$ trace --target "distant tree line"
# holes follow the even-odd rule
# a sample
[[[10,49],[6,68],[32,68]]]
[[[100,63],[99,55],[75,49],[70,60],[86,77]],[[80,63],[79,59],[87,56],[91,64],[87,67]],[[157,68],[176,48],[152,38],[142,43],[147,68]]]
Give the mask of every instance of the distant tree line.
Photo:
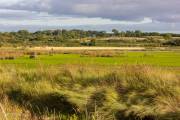
[[[149,32],[143,32],[139,30],[131,31],[118,31],[117,29],[113,29],[112,32],[100,31],[90,31],[92,30],[87,31],[74,29],[75,30],[68,30],[62,29],[64,30],[46,30],[42,31],[30,32],[27,30],[20,30],[16,32],[0,32],[0,46],[2,46],[4,44],[12,44],[17,45],[15,44],[32,45],[38,43],[46,45],[48,45],[52,43],[54,44],[59,43],[57,44],[64,43],[69,43],[70,46],[72,42],[78,40],[78,41],[82,40],[82,42],[84,38],[92,38],[90,42],[86,44],[93,45],[95,45],[95,41],[94,38],[114,37],[136,37],[155,36],[161,36],[168,40],[169,40],[173,37],[180,37],[180,34],[168,33]],[[85,44],[87,43],[82,43],[82,45]]]

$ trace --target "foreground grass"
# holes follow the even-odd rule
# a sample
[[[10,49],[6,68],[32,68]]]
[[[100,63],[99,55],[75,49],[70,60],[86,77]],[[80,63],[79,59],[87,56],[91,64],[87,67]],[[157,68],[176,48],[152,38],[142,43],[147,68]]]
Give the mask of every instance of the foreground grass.
[[[24,119],[46,119],[53,115],[54,119],[85,120],[111,120],[115,119],[122,120],[148,120],[146,119],[155,120],[176,120],[180,119],[180,75],[161,68],[144,65],[123,65],[119,67],[114,67],[112,66],[106,69],[99,68],[96,66],[88,67],[84,65],[67,65],[69,66],[57,67],[50,66],[52,67],[39,66],[32,69],[18,68],[6,66],[0,66],[0,93],[2,106],[9,108],[15,105],[14,109],[7,109],[4,111],[8,113],[15,112],[18,114],[27,114],[28,118]],[[14,120],[17,118],[13,117]]]

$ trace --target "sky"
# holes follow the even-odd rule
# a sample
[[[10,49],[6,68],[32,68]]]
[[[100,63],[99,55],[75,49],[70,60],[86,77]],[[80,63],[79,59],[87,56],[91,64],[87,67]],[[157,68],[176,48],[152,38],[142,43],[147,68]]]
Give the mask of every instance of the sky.
[[[75,29],[96,30],[100,30],[111,31],[111,29],[115,28],[119,30],[139,30],[146,31],[169,32],[176,32],[180,33],[180,10],[179,8],[180,4],[180,0],[0,0],[0,31],[16,31],[22,29],[27,29],[31,31],[41,30],[48,29]]]

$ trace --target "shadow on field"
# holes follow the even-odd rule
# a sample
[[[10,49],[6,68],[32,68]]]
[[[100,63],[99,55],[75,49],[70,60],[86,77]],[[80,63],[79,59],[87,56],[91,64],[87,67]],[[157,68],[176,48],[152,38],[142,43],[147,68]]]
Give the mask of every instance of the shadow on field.
[[[51,93],[42,95],[32,96],[28,94],[24,94],[23,91],[19,90],[14,90],[10,92],[9,91],[8,95],[10,99],[18,104],[28,110],[33,114],[31,115],[36,115],[40,116],[47,113],[50,114],[54,113],[58,115],[60,113],[65,115],[69,115],[78,114],[81,116],[82,113],[83,115],[83,112],[81,113],[78,112],[78,107],[74,104],[68,101],[68,99],[63,95],[61,95],[57,93]],[[169,113],[162,115],[155,116],[147,115],[143,117],[139,117],[136,113],[131,112],[127,114],[128,109],[124,109],[126,110],[116,111],[114,115],[114,116],[116,120],[179,120],[180,118],[180,113],[174,112],[176,113]],[[99,108],[103,107],[107,100],[106,91],[102,90],[101,91],[95,92],[91,97],[90,102],[89,100],[87,106],[88,112],[94,113],[95,107]],[[95,104],[96,102],[96,106]]]
[[[180,113],[169,113],[161,115],[155,116],[151,115],[147,115],[143,117],[140,117],[136,115],[136,114],[132,112],[128,114],[128,115],[127,117],[126,113],[127,115],[126,110],[122,111],[120,111],[116,113],[116,116],[117,120],[123,120],[121,119],[126,120],[180,120]]]
[[[75,114],[77,110],[77,106],[69,102],[66,97],[57,93],[52,93],[40,95],[34,96],[32,96],[28,94],[23,93],[21,90],[14,90],[10,92],[9,91],[8,95],[10,99],[31,112],[33,114],[40,115],[53,113],[60,114],[58,113],[67,114]]]
[[[129,113],[129,114],[127,117],[125,112],[127,111],[120,111],[116,113],[116,118],[119,120],[123,119],[124,120],[159,120],[155,118],[157,117],[153,116],[148,115],[150,116],[146,116],[142,118],[138,117],[137,115],[133,113]]]

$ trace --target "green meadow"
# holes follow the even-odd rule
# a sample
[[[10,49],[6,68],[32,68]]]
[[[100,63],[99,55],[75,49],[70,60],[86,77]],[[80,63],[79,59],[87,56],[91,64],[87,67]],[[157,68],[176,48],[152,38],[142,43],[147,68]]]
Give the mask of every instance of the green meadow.
[[[176,51],[177,52],[170,51],[162,52],[142,51],[140,52],[124,52],[120,53],[115,56],[107,57],[102,57],[92,56],[77,54],[64,54],[44,55],[37,55],[37,58],[33,59],[30,59],[29,56],[26,55],[22,57],[19,57],[14,60],[0,60],[0,64],[8,64],[26,66],[46,65],[61,65],[70,64],[74,65],[78,64],[99,65],[113,65],[113,66],[125,64],[144,64],[160,66],[176,67],[180,67],[180,52]]]

